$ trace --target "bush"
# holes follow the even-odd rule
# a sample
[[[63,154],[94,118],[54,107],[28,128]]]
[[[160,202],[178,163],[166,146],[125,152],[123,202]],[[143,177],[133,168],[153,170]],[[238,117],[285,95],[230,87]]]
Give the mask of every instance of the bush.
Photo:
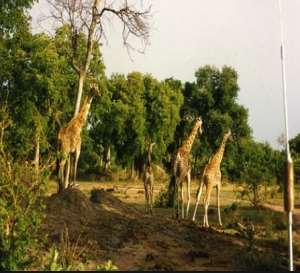
[[[168,192],[165,188],[164,190],[161,190],[158,195],[154,202],[154,207],[157,208],[168,208]]]
[[[102,194],[104,191],[104,189],[99,189],[93,188],[91,191],[91,193],[90,200],[95,203],[101,203],[102,195]]]
[[[169,208],[168,203],[168,187],[164,188],[166,189],[160,190],[160,191],[154,202],[154,207],[157,208]],[[177,199],[175,194],[175,208],[177,205]]]
[[[242,261],[242,262],[247,270],[251,269],[253,270],[272,271],[276,271],[282,269],[281,266],[281,258],[277,253],[277,255],[273,253],[263,253],[256,251],[258,250],[252,251],[244,253],[241,257]]]
[[[43,211],[44,207],[43,200],[45,181],[49,174],[46,169],[41,173],[37,173],[36,169],[30,164],[26,162],[14,162],[10,156],[6,154],[1,149],[0,158],[0,186],[1,190],[0,209],[0,270],[11,270],[24,269],[30,262],[29,252],[37,246],[37,233],[43,218]]]
[[[118,267],[113,264],[111,260],[108,260],[107,262],[101,265],[99,265],[96,267],[96,271],[114,271],[118,270]]]
[[[234,212],[238,210],[239,206],[237,202],[233,202],[230,206],[224,208],[224,212],[227,213]]]
[[[69,232],[67,227],[65,223],[64,228],[60,234],[60,241],[59,248],[53,245],[50,250],[49,255],[48,262],[43,270],[52,271],[65,271],[84,270],[84,265],[81,263],[77,263],[76,260],[78,260],[83,250],[78,247],[80,236],[77,239],[76,243],[71,243],[69,236]]]

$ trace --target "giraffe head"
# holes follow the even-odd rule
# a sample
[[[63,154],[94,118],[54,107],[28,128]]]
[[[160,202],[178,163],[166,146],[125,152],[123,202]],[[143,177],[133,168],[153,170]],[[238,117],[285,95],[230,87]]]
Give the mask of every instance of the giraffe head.
[[[196,126],[198,126],[199,130],[199,134],[202,134],[202,120],[200,116],[196,118]]]
[[[90,86],[90,94],[92,97],[96,96],[100,97],[101,96],[101,92],[99,91],[98,86],[94,81]]]
[[[224,137],[226,140],[233,141],[233,138],[231,130],[230,129],[225,133]]]

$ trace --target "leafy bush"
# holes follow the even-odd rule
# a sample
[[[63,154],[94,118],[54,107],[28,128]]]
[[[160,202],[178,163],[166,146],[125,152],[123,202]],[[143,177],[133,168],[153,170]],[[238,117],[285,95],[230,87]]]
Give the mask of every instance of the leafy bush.
[[[242,262],[247,270],[252,269],[252,270],[275,271],[282,269],[281,266],[281,261],[282,259],[277,255],[271,252],[269,253],[263,253],[256,251],[253,251],[255,250],[244,253],[241,257]]]
[[[168,192],[165,188],[164,190],[161,190],[156,198],[154,202],[154,207],[157,208],[166,208],[168,207],[167,202],[168,204]]]
[[[101,203],[101,193],[105,190],[103,189],[99,189],[93,188],[91,191],[91,193],[90,200],[95,203]]]
[[[69,236],[69,232],[67,227],[65,224],[63,229],[60,234],[60,243],[58,249],[56,246],[52,246],[49,253],[48,263],[44,266],[44,270],[57,271],[65,271],[84,270],[84,264],[76,262],[81,254],[84,248],[79,249],[78,244],[80,239],[80,235],[75,243],[71,243]]]
[[[237,202],[233,202],[230,206],[224,208],[224,212],[227,213],[234,212],[238,210],[239,206]]]
[[[43,211],[44,207],[43,200],[45,181],[50,173],[45,169],[38,173],[32,165],[27,162],[14,162],[10,156],[1,149],[0,154],[0,186],[1,190],[0,209],[0,270],[11,270],[24,269],[26,265],[30,262],[29,252],[37,246],[37,232],[41,224],[43,217]]]
[[[277,152],[273,151],[269,144],[265,143],[257,143],[251,140],[244,143],[243,151],[241,154],[240,162],[243,164],[240,166],[241,172],[240,182],[239,192],[240,198],[249,201],[254,207],[258,208],[267,197],[269,194],[266,190],[270,185],[274,185],[276,178],[276,174],[275,176],[277,166],[276,164]]]
[[[160,191],[154,202],[154,207],[157,208],[169,208],[168,203],[168,187],[164,188],[166,189],[160,190]],[[177,205],[177,199],[175,194],[175,208]]]
[[[44,270],[49,271],[84,271],[86,266],[82,263],[78,263],[76,265],[74,260],[73,259],[72,264],[67,264],[63,263],[64,258],[64,254],[60,251],[54,246],[52,246],[49,253],[49,261],[44,268]],[[113,264],[111,260],[109,260],[105,263],[100,265],[97,265],[95,271],[114,271],[118,270],[118,267]]]
[[[114,271],[118,270],[118,267],[113,264],[111,260],[108,260],[107,262],[101,265],[99,265],[96,267],[96,271]]]
[[[61,263],[61,258],[60,253],[54,245],[50,250],[50,256],[49,263],[45,266],[44,270],[49,271],[69,271],[80,270],[84,270],[83,264],[80,263],[78,266],[69,265],[65,266]]]

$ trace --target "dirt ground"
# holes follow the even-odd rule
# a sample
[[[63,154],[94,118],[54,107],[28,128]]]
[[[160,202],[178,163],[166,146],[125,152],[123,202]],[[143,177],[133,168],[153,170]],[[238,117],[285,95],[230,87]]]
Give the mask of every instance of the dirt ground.
[[[209,217],[212,228],[206,229],[202,228],[199,222],[195,224],[190,220],[176,220],[171,217],[172,211],[168,209],[155,208],[153,216],[144,215],[144,191],[141,183],[124,184],[124,182],[116,183],[106,182],[92,183],[82,182],[78,189],[69,190],[60,195],[54,194],[47,199],[47,217],[44,223],[42,232],[48,234],[49,242],[59,244],[61,231],[65,224],[69,233],[70,241],[80,247],[80,255],[76,258],[85,264],[87,269],[93,270],[98,265],[110,260],[121,270],[228,270],[232,271],[249,269],[240,260],[241,254],[245,252],[247,242],[239,233],[225,227],[219,228],[216,224],[216,214],[213,204]],[[223,207],[232,203],[233,197],[224,190]],[[96,202],[90,201],[90,191],[94,188],[101,189],[98,193]],[[270,245],[261,244],[261,252],[270,251]],[[155,194],[156,196],[163,185],[158,185]],[[202,221],[202,212],[200,208],[198,219]],[[297,225],[300,217],[297,216],[295,221]],[[278,252],[277,254],[286,258],[284,254]],[[227,216],[222,211],[223,219]],[[225,225],[230,221],[225,219]]]

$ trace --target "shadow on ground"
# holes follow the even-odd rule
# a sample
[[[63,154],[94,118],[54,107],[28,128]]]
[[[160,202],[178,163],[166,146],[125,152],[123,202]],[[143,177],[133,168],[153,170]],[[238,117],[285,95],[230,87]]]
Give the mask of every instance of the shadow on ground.
[[[59,243],[60,233],[66,224],[71,242],[78,243],[84,250],[80,258],[91,261],[90,267],[111,259],[120,270],[238,270],[245,269],[239,260],[240,254],[244,251],[245,241],[241,238],[212,229],[204,229],[189,221],[177,221],[168,217],[156,216],[146,216],[140,211],[132,206],[121,201],[110,193],[103,190],[98,191],[97,199],[93,202],[83,193],[77,189],[69,189],[61,194],[55,194],[48,198],[46,204],[47,216],[43,225],[42,232],[47,234],[51,243]]]

